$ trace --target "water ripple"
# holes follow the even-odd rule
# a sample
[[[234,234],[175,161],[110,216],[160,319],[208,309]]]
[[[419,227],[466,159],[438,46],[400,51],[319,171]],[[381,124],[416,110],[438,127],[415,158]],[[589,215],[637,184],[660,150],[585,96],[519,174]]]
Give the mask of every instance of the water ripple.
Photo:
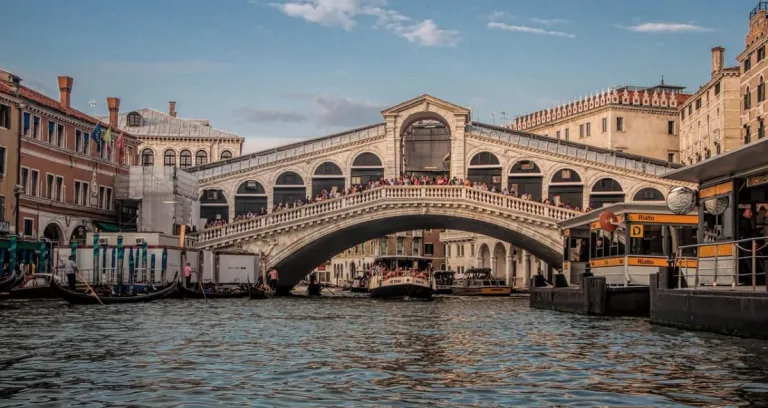
[[[106,307],[69,306],[56,302],[5,303],[0,314],[2,354],[0,358],[0,398],[3,406],[219,406],[295,407],[300,406],[484,406],[723,406],[768,405],[768,342],[741,339],[655,327],[643,319],[580,316],[528,309],[527,299],[480,299],[442,298],[432,302],[388,302],[359,298],[193,301],[168,300],[144,305],[118,305]]]

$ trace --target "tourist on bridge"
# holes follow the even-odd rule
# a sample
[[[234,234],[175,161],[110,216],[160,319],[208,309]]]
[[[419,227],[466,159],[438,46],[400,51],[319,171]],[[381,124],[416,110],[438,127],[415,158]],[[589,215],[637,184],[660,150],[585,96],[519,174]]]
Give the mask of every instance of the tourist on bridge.
[[[184,269],[185,285],[185,287],[189,288],[190,287],[191,279],[191,272],[192,272],[191,268],[190,263],[187,263]]]
[[[72,256],[69,257],[65,264],[65,272],[68,281],[69,289],[73,291],[76,290],[76,276],[77,268]]]
[[[269,272],[269,285],[272,290],[276,289],[279,277],[278,271],[274,268],[272,268]]]

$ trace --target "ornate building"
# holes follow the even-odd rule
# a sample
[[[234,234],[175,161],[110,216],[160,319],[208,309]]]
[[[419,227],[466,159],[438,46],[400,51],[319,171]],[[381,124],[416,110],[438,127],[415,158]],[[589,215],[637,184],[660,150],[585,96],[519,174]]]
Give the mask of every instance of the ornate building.
[[[5,128],[0,143],[7,149],[20,139],[21,143],[13,152],[0,150],[4,157],[19,155],[20,163],[16,160],[5,162],[2,193],[7,200],[7,180],[21,186],[17,213],[13,200],[14,216],[18,222],[17,230],[23,237],[38,238],[44,237],[61,245],[67,245],[71,239],[83,242],[86,231],[115,228],[119,220],[119,209],[114,204],[114,183],[116,175],[126,173],[130,162],[135,160],[139,141],[127,131],[123,133],[124,148],[121,155],[118,143],[119,137],[114,133],[110,143],[101,145],[93,140],[91,133],[98,123],[104,130],[110,126],[115,130],[120,99],[111,97],[107,99],[110,114],[107,122],[103,122],[71,107],[72,78],[64,76],[57,77],[61,96],[58,101],[22,85],[20,77],[7,73],[0,73],[0,123],[0,128]]]
[[[765,116],[768,108],[765,104],[766,97],[765,80],[768,76],[768,62],[766,62],[766,43],[768,43],[768,16],[765,12],[768,8],[768,2],[760,1],[755,9],[751,10],[750,17],[749,30],[746,36],[744,51],[737,57],[741,72],[740,81],[741,113],[740,124],[742,128],[742,144],[747,144],[765,137]]]
[[[680,105],[679,113],[680,123],[680,146],[681,164],[692,164],[715,155],[734,149],[740,145],[740,133],[739,116],[741,99],[739,92],[740,76],[739,67],[725,68],[724,63],[725,48],[720,47],[712,48],[711,79],[686,101]]]
[[[143,166],[177,166],[181,168],[186,168],[220,160],[224,160],[239,156],[242,152],[244,138],[235,134],[211,127],[209,121],[204,119],[192,119],[178,118],[176,110],[176,102],[170,101],[168,113],[149,108],[145,108],[119,114],[117,127],[121,130],[137,135],[142,144],[139,164]]]
[[[569,103],[518,117],[507,126],[514,130],[519,130],[597,147],[674,162],[678,162],[679,138],[677,119],[677,107],[686,101],[690,95],[683,93],[683,87],[665,85],[663,81],[660,85],[648,88],[625,86],[607,90],[599,91]]]

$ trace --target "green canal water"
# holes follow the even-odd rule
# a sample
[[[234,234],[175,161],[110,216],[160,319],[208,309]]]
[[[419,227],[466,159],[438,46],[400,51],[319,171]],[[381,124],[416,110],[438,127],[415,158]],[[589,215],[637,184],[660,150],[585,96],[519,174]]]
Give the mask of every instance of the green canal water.
[[[488,299],[442,298],[432,301],[382,301],[359,297],[348,298],[199,301],[195,300],[168,300],[142,305],[107,306],[71,306],[57,302],[4,303],[0,308],[0,406],[151,406],[262,406],[266,407],[345,406],[597,406],[768,405],[768,342],[655,327],[643,319],[590,317],[529,309],[527,299]]]

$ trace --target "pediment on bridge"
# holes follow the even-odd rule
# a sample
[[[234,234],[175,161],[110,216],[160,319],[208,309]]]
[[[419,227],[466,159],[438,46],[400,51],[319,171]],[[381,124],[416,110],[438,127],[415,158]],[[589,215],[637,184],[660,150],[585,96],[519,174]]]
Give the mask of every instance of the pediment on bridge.
[[[409,111],[418,106],[423,105],[423,110],[426,111],[430,110],[430,106],[442,108],[444,110],[456,114],[470,116],[470,110],[460,106],[432,96],[427,94],[422,95],[386,109],[381,112],[384,117],[397,115],[403,112]]]

